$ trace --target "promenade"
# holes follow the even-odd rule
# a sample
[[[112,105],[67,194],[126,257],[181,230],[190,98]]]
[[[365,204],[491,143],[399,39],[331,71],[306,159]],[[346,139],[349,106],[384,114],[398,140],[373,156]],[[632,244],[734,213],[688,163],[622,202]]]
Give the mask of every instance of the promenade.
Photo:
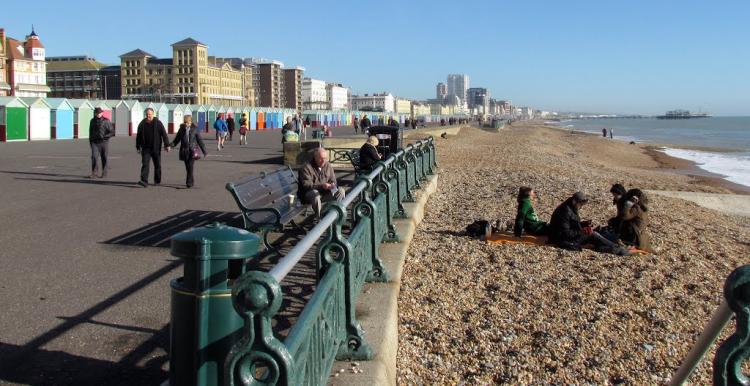
[[[162,153],[163,175],[161,186],[139,187],[140,155],[135,152],[134,137],[112,138],[110,145],[110,171],[107,179],[89,179],[90,166],[88,140],[0,143],[0,192],[4,200],[0,210],[0,311],[0,384],[146,385],[158,383],[168,378],[169,304],[170,280],[182,275],[181,262],[169,254],[169,236],[181,230],[217,221],[242,226],[236,204],[224,187],[227,182],[261,171],[280,167],[282,157],[280,142],[281,135],[279,130],[249,133],[248,146],[240,147],[238,135],[219,153],[212,135],[205,139],[209,157],[196,163],[196,185],[191,189],[184,189],[185,170],[175,151]],[[334,136],[351,135],[351,128],[334,128]]]

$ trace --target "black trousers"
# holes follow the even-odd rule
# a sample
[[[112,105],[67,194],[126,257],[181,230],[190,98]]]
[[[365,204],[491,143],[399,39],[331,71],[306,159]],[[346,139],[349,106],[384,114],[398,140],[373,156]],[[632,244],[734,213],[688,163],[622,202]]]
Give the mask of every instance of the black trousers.
[[[154,184],[161,184],[161,151],[154,151],[150,149],[141,149],[142,164],[140,180],[144,183],[148,183],[148,179],[150,163],[152,160],[154,164]]]
[[[102,173],[106,174],[107,168],[108,145],[108,141],[104,141],[94,142],[90,142],[91,154],[92,173],[97,172],[97,160],[100,156],[101,160],[101,167]]]
[[[186,171],[186,186],[191,187],[194,185],[194,179],[193,175],[194,167],[195,160],[192,158],[192,154],[184,160]]]

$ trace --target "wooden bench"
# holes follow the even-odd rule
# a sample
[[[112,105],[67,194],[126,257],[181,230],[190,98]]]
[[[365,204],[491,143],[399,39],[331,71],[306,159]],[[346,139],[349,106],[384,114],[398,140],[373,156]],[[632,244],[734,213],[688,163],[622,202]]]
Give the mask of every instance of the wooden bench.
[[[347,152],[347,157],[350,161],[354,169],[356,174],[360,174],[362,170],[362,169],[360,165],[360,150],[358,149],[352,149]]]
[[[293,222],[294,218],[305,212],[308,206],[301,203],[297,196],[298,186],[297,174],[290,167],[284,167],[271,172],[263,172],[258,175],[254,175],[235,182],[227,183],[226,188],[232,195],[241,211],[246,229],[252,232],[262,232],[264,245],[269,249],[273,249],[268,240],[268,234],[272,231],[282,231],[287,224],[297,225]]]

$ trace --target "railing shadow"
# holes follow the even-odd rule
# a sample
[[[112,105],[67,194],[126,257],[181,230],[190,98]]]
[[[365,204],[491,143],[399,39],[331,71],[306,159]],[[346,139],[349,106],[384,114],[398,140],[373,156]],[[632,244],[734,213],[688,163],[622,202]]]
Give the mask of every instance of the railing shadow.
[[[157,222],[151,223],[142,227],[102,242],[106,244],[147,247],[153,247],[168,248],[170,245],[170,238],[176,234],[188,229],[195,227],[205,226],[214,222],[220,222],[232,226],[242,228],[243,224],[242,215],[236,212],[207,211],[197,210],[186,210],[175,215],[166,218]]]

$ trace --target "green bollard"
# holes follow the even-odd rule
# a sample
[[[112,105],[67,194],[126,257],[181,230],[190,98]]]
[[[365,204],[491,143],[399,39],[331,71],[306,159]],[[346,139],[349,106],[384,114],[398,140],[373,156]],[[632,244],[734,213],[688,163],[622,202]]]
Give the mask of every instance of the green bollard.
[[[243,318],[234,310],[231,295],[232,285],[245,271],[247,260],[257,255],[260,241],[258,236],[245,230],[215,223],[204,227],[190,229],[173,236],[171,240],[171,254],[184,260],[184,276],[171,281],[170,367],[169,385],[174,386],[216,386],[224,384],[223,373],[224,361],[233,344],[242,337]]]

